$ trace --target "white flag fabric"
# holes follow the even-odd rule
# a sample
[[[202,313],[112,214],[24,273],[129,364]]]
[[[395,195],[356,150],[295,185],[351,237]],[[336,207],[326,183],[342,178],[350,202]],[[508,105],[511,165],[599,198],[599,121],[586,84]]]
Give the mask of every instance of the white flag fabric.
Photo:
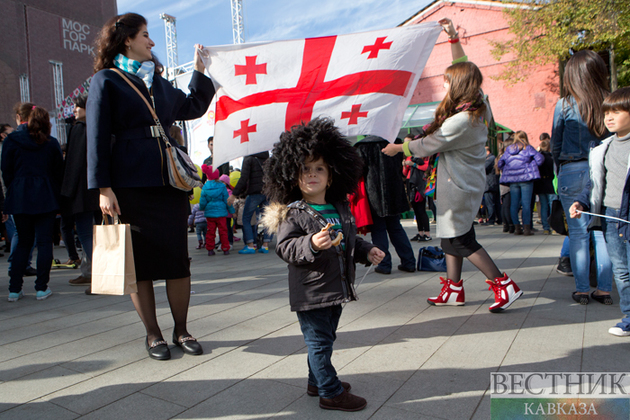
[[[282,132],[297,124],[322,116],[332,118],[345,136],[374,135],[393,141],[399,132],[404,112],[410,101],[419,78],[442,28],[435,21],[422,24],[354,34],[296,40],[249,44],[242,44],[205,48],[211,62],[207,70],[217,89],[216,119],[213,164],[218,165],[233,159],[272,149]]]

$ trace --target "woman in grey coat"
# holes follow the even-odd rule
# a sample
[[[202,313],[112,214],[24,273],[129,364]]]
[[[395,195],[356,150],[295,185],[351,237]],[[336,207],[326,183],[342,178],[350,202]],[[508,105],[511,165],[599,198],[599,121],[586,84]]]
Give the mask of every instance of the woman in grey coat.
[[[400,145],[390,144],[382,151],[390,156],[402,151],[408,156],[424,157],[440,153],[437,174],[436,198],[437,206],[437,236],[442,238],[441,245],[446,255],[447,279],[441,278],[442,290],[438,296],[427,300],[430,304],[438,306],[449,305],[460,306],[466,304],[461,274],[463,259],[467,258],[487,277],[486,281],[495,294],[495,303],[490,306],[490,312],[501,312],[512,304],[522,293],[518,287],[506,274],[499,271],[492,259],[476,240],[473,224],[473,220],[480,205],[485,188],[485,145],[488,133],[487,124],[493,117],[481,90],[483,77],[477,66],[470,62],[459,62],[447,68],[444,76],[447,93],[437,109],[434,121],[425,128],[426,137]]]

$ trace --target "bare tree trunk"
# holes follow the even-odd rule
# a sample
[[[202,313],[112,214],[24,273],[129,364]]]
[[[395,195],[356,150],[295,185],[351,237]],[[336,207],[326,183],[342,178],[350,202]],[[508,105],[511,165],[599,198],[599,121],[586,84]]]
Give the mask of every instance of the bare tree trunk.
[[[611,92],[613,92],[618,89],[617,71],[615,62],[615,58],[616,54],[615,53],[614,44],[611,44],[609,58],[609,62],[611,77]]]

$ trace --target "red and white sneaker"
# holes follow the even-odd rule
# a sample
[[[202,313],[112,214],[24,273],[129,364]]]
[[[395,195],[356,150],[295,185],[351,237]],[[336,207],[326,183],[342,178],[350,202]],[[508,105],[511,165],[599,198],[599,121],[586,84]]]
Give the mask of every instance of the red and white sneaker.
[[[460,306],[465,305],[465,293],[463,287],[463,279],[456,283],[451,280],[440,277],[440,281],[443,286],[440,293],[437,297],[428,298],[427,302],[432,305],[439,306]]]
[[[517,299],[522,295],[522,292],[515,282],[504,273],[504,277],[495,279],[494,282],[492,280],[486,279],[486,281],[490,286],[489,290],[493,290],[495,297],[495,303],[490,306],[489,311],[493,313],[501,312],[506,309]]]

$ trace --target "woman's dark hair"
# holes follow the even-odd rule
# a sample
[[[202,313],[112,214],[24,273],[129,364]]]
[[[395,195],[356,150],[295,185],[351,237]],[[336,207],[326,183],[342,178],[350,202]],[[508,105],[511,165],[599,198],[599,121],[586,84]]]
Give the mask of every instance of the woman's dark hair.
[[[86,108],[87,98],[88,96],[87,92],[83,92],[73,99],[73,101],[76,107],[79,107],[84,109]]]
[[[603,112],[614,111],[621,111],[630,112],[630,87],[624,87],[617,90],[612,93],[604,100],[602,108]]]
[[[35,106],[32,110],[28,119],[28,132],[34,139],[37,144],[41,144],[49,140],[51,130],[51,126],[49,114],[47,110],[41,107]]]
[[[169,133],[170,137],[177,141],[177,143],[181,146],[185,146],[185,141],[180,127],[176,125],[172,125],[169,129]]]
[[[13,110],[14,115],[19,115],[20,119],[20,122],[27,122],[32,111],[35,105],[33,103],[27,102],[21,102],[23,103],[18,103],[14,105]]]
[[[590,50],[583,50],[574,54],[569,60],[566,65],[563,78],[564,86],[566,90],[564,97],[567,98],[573,97],[577,103],[580,116],[586,124],[589,130],[594,136],[599,137],[603,136],[606,132],[603,113],[601,107],[604,100],[609,94],[608,81],[608,73],[606,65],[603,59],[596,53]]]
[[[445,120],[456,113],[456,108],[461,105],[467,103],[474,103],[478,101],[481,94],[481,86],[483,81],[483,77],[478,67],[473,62],[462,62],[451,65],[447,68],[444,75],[444,79],[449,82],[449,89],[445,97],[438,106],[435,112],[435,119],[425,130],[425,135],[430,135],[439,129]],[[470,117],[471,121],[477,121],[485,114],[486,108],[485,102],[475,110],[471,112]]]
[[[7,130],[9,128],[11,128],[11,125],[7,123],[3,123],[1,124],[0,125],[0,134],[4,134]]]
[[[548,152],[550,151],[550,141],[547,139],[545,139],[541,141],[539,147],[541,151]]]
[[[129,38],[134,39],[138,34],[142,26],[147,24],[146,19],[141,15],[134,13],[126,13],[126,14],[115,16],[108,20],[101,30],[95,42],[96,46],[96,54],[94,64],[94,71],[95,73],[103,69],[115,67],[114,60],[118,54],[124,54],[126,50],[125,41]],[[152,60],[155,64],[155,73],[161,73],[163,69],[162,65],[152,52]]]
[[[307,123],[294,126],[291,130],[281,134],[279,142],[275,144],[270,158],[265,162],[264,193],[271,201],[286,204],[302,199],[302,194],[298,183],[304,162],[321,159],[329,166],[329,174],[332,183],[326,192],[326,201],[330,203],[347,201],[347,195],[356,191],[363,165],[363,161],[358,152],[341,134],[335,125],[333,120],[328,118],[317,118]]]
[[[539,137],[539,140],[542,141],[548,139],[550,139],[550,135],[547,133],[546,132],[542,133]]]

